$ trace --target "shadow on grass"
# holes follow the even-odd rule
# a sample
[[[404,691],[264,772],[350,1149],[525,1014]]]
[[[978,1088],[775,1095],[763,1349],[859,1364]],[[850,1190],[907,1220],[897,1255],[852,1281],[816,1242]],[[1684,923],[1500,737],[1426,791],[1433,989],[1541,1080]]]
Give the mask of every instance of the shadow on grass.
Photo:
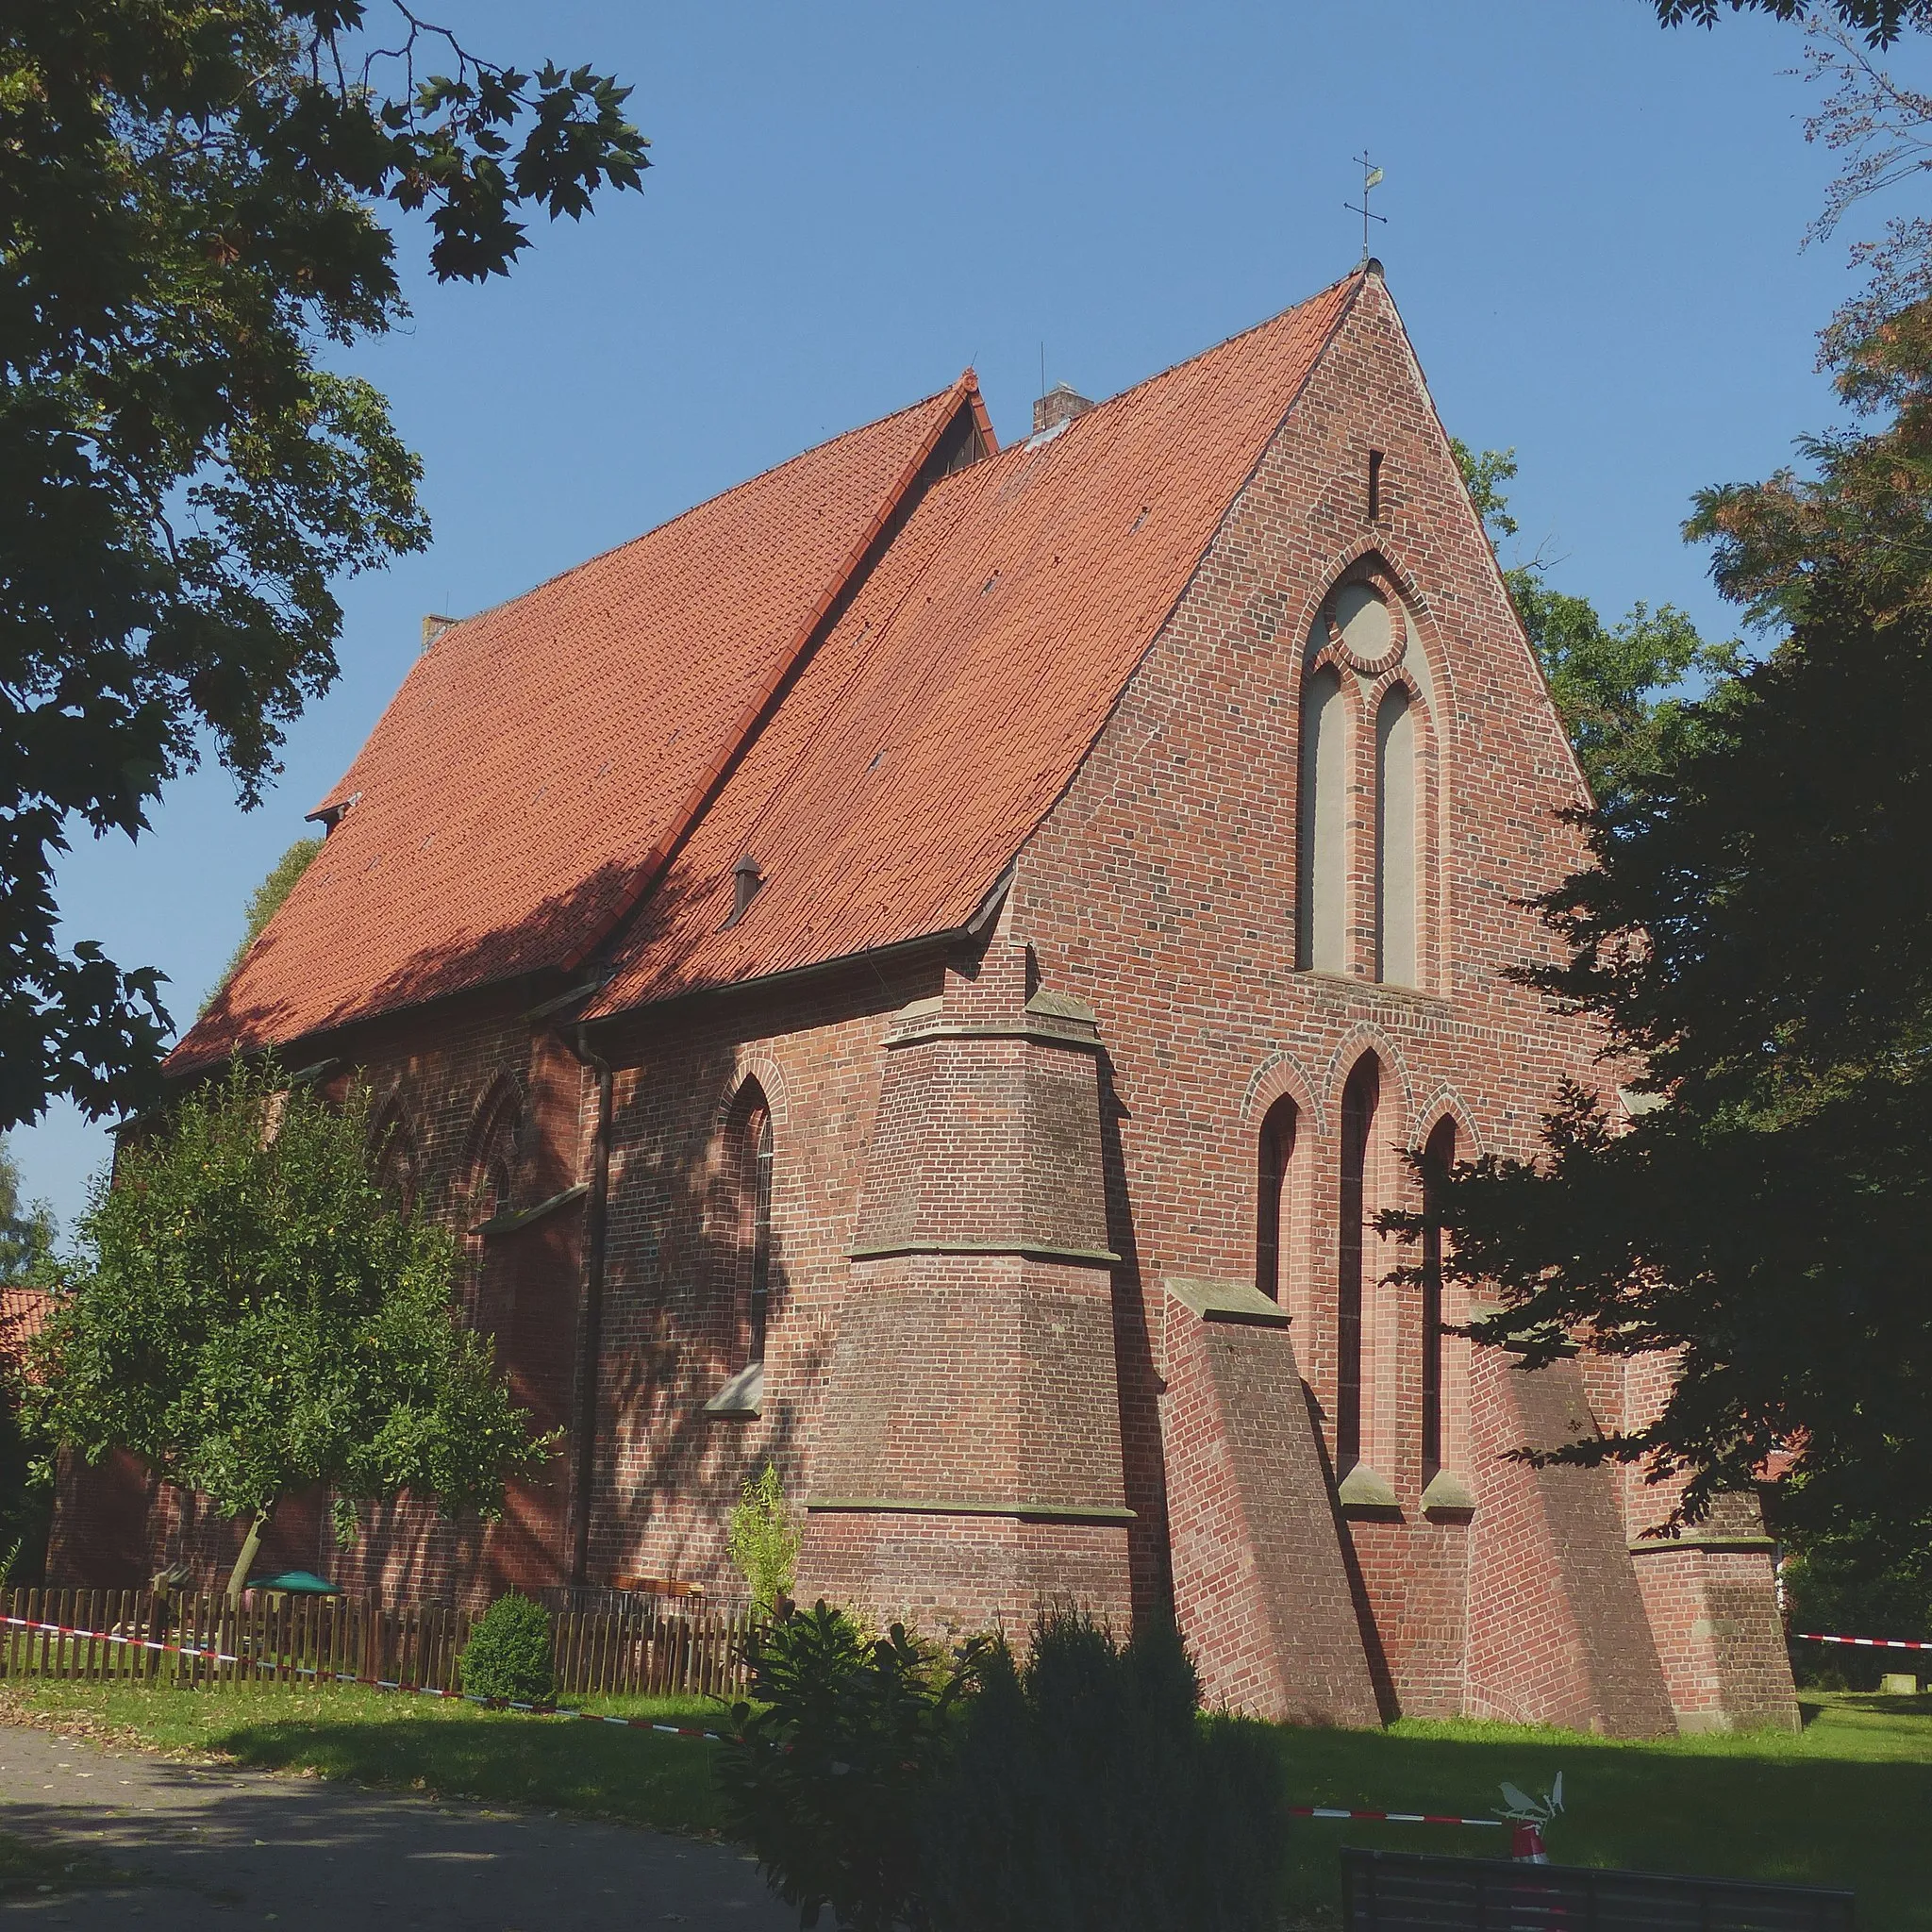
[[[1858,1733],[1861,1712],[1832,1709],[1807,1734],[1677,1740],[1648,1746],[1564,1734],[1463,1726],[1457,1736],[1407,1727],[1386,1732],[1284,1731],[1279,1734],[1291,1802],[1483,1816],[1498,1807],[1503,1780],[1540,1793],[1562,1772],[1566,1811],[1546,1835],[1555,1862],[1854,1888],[1865,1932],[1932,1928],[1932,1848],[1923,1824],[1932,1818],[1932,1737],[1895,1752]],[[1291,1895],[1302,1908],[1332,1909],[1339,1905],[1338,1845],[1344,1843],[1465,1856],[1507,1856],[1507,1833],[1501,1829],[1383,1825],[1293,1820],[1289,1848]]]
[[[574,1722],[476,1711],[425,1724],[374,1724],[317,1718],[249,1722],[209,1730],[207,1747],[262,1769],[307,1772],[368,1785],[583,1813],[671,1831],[714,1835],[722,1820],[711,1772],[716,1746],[700,1740]]]

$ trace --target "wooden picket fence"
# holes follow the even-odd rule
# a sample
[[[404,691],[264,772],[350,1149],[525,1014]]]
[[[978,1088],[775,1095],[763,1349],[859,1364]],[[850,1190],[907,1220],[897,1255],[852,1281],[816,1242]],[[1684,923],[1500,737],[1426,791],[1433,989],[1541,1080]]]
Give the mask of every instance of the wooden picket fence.
[[[257,1592],[236,1611],[219,1594],[157,1596],[152,1591],[0,1590],[0,1675],[91,1682],[141,1681],[214,1689],[264,1680],[311,1687],[351,1677],[441,1690],[461,1690],[459,1661],[475,1617],[440,1605],[384,1606],[370,1597],[266,1597]],[[750,1621],[744,1613],[704,1608],[668,1614],[644,1598],[634,1607],[554,1616],[558,1695],[664,1694],[735,1695],[746,1682],[742,1650]]]

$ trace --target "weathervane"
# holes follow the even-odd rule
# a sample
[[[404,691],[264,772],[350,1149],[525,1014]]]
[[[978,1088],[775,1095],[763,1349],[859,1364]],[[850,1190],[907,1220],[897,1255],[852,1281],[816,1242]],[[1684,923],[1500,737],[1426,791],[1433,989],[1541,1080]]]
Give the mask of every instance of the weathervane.
[[[1386,223],[1388,217],[1372,213],[1369,206],[1371,191],[1384,179],[1383,168],[1373,165],[1365,149],[1364,155],[1354,158],[1363,169],[1362,204],[1358,207],[1353,204],[1344,203],[1345,209],[1361,215],[1363,225],[1362,258],[1364,262],[1370,259],[1370,221]]]

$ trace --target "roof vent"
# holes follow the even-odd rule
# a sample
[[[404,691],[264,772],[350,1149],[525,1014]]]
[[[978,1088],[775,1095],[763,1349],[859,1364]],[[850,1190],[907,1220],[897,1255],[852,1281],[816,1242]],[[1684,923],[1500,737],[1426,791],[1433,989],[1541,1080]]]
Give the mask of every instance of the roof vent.
[[[745,854],[739,858],[732,870],[734,895],[733,909],[721,930],[727,930],[741,923],[755,897],[765,882],[758,864],[751,855]]]
[[[1079,394],[1069,384],[1058,382],[1033,405],[1033,435],[1038,436],[1054,430],[1096,407],[1094,401]]]

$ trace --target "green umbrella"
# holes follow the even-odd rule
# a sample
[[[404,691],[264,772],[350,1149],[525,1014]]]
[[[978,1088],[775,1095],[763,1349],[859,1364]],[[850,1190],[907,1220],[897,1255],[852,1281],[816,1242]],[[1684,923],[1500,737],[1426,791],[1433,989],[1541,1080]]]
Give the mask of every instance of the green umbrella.
[[[308,1572],[300,1570],[250,1578],[246,1587],[251,1590],[272,1591],[312,1595],[334,1595],[341,1593],[340,1587]]]

